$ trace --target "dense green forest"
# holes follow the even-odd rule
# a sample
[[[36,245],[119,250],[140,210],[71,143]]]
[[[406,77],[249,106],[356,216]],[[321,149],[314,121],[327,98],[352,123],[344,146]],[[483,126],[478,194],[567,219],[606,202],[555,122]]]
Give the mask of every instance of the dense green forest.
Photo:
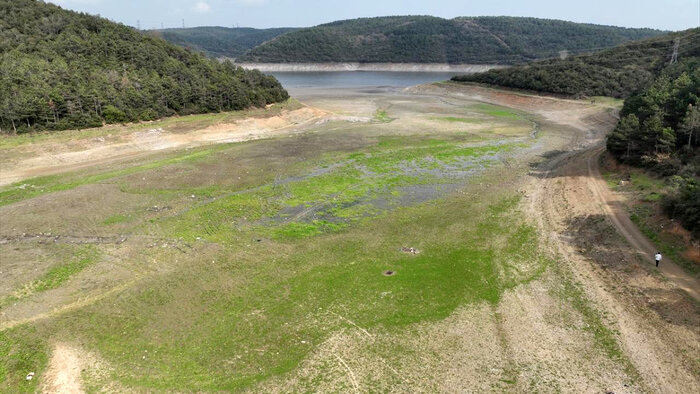
[[[192,28],[183,28],[156,30],[147,31],[148,34],[162,38],[171,43],[203,52],[208,56],[216,58],[236,58],[242,55],[248,50],[287,32],[298,30],[294,28],[279,28],[265,29],[243,28],[209,27],[196,27]]]
[[[648,168],[657,173],[668,178],[674,192],[665,198],[664,203],[667,213],[682,222],[684,226],[700,238],[700,107],[700,57],[687,57],[664,69],[651,85],[629,97],[624,104],[618,125],[607,140],[607,148],[618,160],[633,165]]]
[[[0,0],[0,117],[0,127],[3,133],[94,127],[109,123],[156,119],[162,116],[242,109],[286,100],[288,95],[275,78],[237,67],[228,62],[220,63],[157,38],[145,35],[129,27],[97,17],[65,10],[57,6],[33,0]]]
[[[620,98],[626,97],[650,84],[663,68],[669,63],[676,38],[680,39],[679,55],[684,58],[700,55],[700,29],[692,29],[686,31],[624,44],[617,47],[593,53],[573,56],[563,59],[555,59],[534,62],[526,65],[491,71],[484,73],[454,77],[453,80],[485,83],[502,86],[561,94],[584,96],[608,96]]]
[[[391,17],[365,18],[335,22],[284,34],[249,51],[239,61],[280,63],[295,62],[340,62],[443,63],[518,64],[532,60],[558,56],[564,50],[576,53],[614,46],[624,42],[659,35],[661,31],[649,29],[633,29],[532,18],[502,17],[462,17],[449,20],[430,16],[397,16]]]

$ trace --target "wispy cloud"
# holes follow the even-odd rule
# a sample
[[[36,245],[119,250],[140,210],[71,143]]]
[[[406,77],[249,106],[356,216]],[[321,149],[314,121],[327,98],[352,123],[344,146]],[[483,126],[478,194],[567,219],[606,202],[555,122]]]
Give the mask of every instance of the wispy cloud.
[[[265,5],[270,1],[268,0],[235,0],[235,2],[242,5],[253,6]]]
[[[205,13],[209,12],[211,8],[209,4],[204,1],[199,1],[192,6],[192,10],[198,13]]]

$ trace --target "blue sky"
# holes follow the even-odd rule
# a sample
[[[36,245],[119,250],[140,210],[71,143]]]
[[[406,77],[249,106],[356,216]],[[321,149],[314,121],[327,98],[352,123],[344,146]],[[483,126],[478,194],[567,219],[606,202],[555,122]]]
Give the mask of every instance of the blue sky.
[[[288,26],[300,27],[311,26],[336,20],[373,16],[422,14],[444,17],[493,15],[527,16],[631,27],[649,27],[670,30],[680,30],[700,26],[700,0],[493,0],[260,0],[47,0],[66,8],[100,15],[115,21],[134,26],[140,21],[141,28],[180,27],[184,18],[185,26],[241,26],[262,28]]]

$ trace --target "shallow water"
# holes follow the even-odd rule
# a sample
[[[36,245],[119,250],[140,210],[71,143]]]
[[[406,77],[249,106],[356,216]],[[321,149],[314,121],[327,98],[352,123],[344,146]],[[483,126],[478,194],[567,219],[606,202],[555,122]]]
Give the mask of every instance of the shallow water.
[[[448,80],[453,77],[457,73],[435,72],[389,72],[345,71],[343,72],[269,72],[268,74],[275,76],[282,84],[287,89],[330,88],[388,87],[397,87],[402,88],[421,84]]]

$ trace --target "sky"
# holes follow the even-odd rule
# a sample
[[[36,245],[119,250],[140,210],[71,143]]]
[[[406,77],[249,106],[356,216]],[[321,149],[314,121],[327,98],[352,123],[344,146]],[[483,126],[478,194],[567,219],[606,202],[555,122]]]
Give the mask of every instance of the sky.
[[[700,0],[458,0],[45,0],[69,9],[96,14],[118,22],[144,29],[182,27],[183,23],[188,27],[200,26],[253,27],[259,28],[280,27],[306,27],[338,20],[365,17],[395,15],[432,15],[446,18],[489,15],[525,16],[629,27],[648,27],[666,30],[682,30],[700,26]]]

